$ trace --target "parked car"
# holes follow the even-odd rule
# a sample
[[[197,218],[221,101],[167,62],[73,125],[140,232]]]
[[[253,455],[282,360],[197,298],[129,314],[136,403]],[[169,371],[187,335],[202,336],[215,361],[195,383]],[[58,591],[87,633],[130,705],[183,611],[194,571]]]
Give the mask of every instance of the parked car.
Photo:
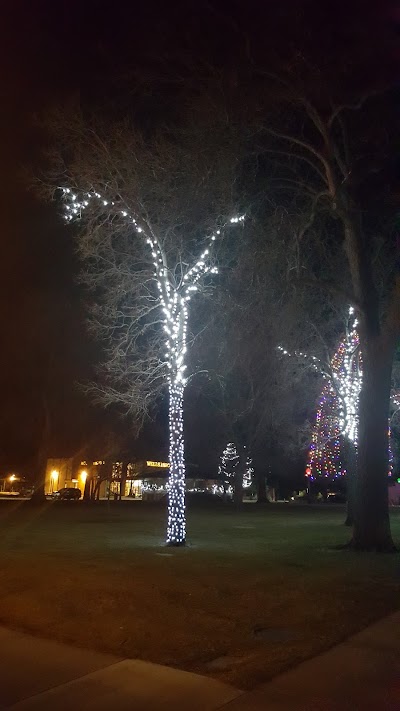
[[[326,502],[329,503],[334,503],[343,504],[347,501],[346,497],[343,493],[337,492],[329,492],[327,495]]]
[[[82,494],[79,488],[66,487],[54,493],[54,497],[60,500],[79,500]]]

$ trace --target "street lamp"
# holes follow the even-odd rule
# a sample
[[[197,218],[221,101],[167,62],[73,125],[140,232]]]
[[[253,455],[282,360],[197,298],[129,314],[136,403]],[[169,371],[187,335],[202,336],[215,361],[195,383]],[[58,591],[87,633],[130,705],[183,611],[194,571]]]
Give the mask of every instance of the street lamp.
[[[53,470],[51,473],[51,493],[52,493],[57,490],[56,482],[58,481],[59,473],[57,470]]]
[[[80,473],[80,476],[82,484],[83,489],[85,489],[86,480],[88,475],[87,471],[86,470],[82,470]]]

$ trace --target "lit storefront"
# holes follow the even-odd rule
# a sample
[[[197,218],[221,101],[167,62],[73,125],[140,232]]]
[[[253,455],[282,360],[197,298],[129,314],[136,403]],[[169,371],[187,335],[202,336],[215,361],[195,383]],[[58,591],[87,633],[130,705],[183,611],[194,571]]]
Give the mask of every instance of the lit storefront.
[[[71,458],[59,458],[47,460],[45,487],[45,494],[51,496],[56,492],[65,487],[78,488],[84,496],[86,485],[86,495],[92,499],[130,499],[148,501],[157,500],[166,496],[168,489],[169,463],[150,459],[132,463],[126,463],[121,461],[109,462],[102,460],[78,460]],[[215,493],[218,480],[187,477],[186,482],[187,492],[200,493],[207,492]]]
[[[164,496],[167,491],[167,485],[169,469],[169,464],[166,462],[150,460],[146,460],[135,463],[128,463],[126,467],[125,476],[122,467],[122,463],[116,463],[113,467],[113,480],[110,485],[112,494],[122,494],[122,497],[140,499],[138,500],[155,499]]]

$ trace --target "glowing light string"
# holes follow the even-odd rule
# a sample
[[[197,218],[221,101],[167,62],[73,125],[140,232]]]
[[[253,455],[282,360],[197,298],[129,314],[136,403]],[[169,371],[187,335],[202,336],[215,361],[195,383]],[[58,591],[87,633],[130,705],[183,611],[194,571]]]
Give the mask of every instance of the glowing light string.
[[[306,470],[306,476],[312,480],[321,477],[336,479],[345,475],[347,471],[342,462],[340,437],[347,437],[357,448],[358,436],[359,401],[362,384],[362,356],[357,326],[358,322],[354,314],[354,309],[350,306],[349,313],[348,329],[331,360],[329,369],[325,369],[321,361],[315,357],[302,352],[295,352],[294,356],[310,360],[311,367],[322,375],[325,381],[319,400],[310,445]],[[390,428],[389,431],[389,449],[390,473],[392,469],[392,455],[390,445]],[[282,346],[278,348],[283,354],[291,356]]]
[[[159,304],[164,316],[164,329],[166,336],[166,366],[168,370],[167,378],[169,390],[169,454],[170,468],[168,488],[168,514],[166,543],[170,545],[184,545],[186,537],[184,438],[183,421],[183,403],[184,391],[187,380],[186,372],[188,305],[192,296],[198,289],[199,282],[208,274],[217,274],[218,270],[211,262],[212,245],[221,234],[221,229],[216,230],[209,238],[207,247],[202,252],[197,260],[186,272],[177,286],[171,279],[166,256],[158,240],[149,230],[145,221],[135,217],[124,207],[112,200],[108,200],[96,191],[82,192],[66,187],[62,188],[65,208],[65,220],[69,222],[80,218],[93,200],[103,207],[107,207],[109,219],[117,217],[124,220],[147,244],[153,260],[155,278],[159,296]],[[226,226],[244,222],[245,215],[232,217]]]
[[[333,479],[344,476],[347,472],[341,461],[341,451],[340,436],[346,437],[357,446],[358,432],[358,413],[359,399],[362,383],[362,361],[357,328],[357,322],[352,307],[349,311],[349,329],[331,360],[330,367],[330,376],[324,386],[319,401],[309,452],[307,472],[311,481],[318,476],[328,477]]]
[[[224,493],[232,496],[234,492],[234,486],[235,482],[236,470],[239,464],[239,456],[235,444],[231,442],[226,445],[220,459],[220,464],[218,472],[219,477],[224,483],[220,485],[214,485],[213,489],[214,493]],[[246,458],[246,467],[243,474],[242,485],[243,489],[247,489],[252,485],[254,478],[254,469],[252,465],[252,460],[248,455]]]

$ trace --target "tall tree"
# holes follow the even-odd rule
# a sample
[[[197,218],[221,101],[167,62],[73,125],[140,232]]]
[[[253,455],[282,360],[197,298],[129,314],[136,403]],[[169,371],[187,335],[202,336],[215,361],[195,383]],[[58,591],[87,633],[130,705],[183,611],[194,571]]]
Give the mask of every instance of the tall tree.
[[[229,442],[226,446],[221,456],[219,465],[218,476],[221,481],[221,486],[225,496],[231,495],[235,503],[242,503],[243,497],[243,491],[252,485],[254,472],[252,465],[252,459],[244,453],[244,465],[240,460],[240,456],[234,443]]]
[[[293,298],[286,274],[287,240],[292,239],[284,211],[279,211],[267,221],[264,228],[254,200],[251,216],[246,222],[246,240],[235,241],[221,259],[220,285],[213,298],[214,309],[204,309],[204,329],[201,334],[202,347],[196,349],[201,366],[206,372],[202,385],[202,397],[208,397],[208,411],[213,413],[217,424],[219,455],[228,439],[235,444],[238,456],[242,452],[241,466],[244,474],[247,452],[252,456],[259,501],[266,501],[266,479],[271,469],[294,457],[299,458],[299,452],[307,443],[299,441],[299,424],[313,411],[315,378],[310,383],[306,371],[293,360],[281,358],[276,346],[289,337],[293,338],[292,330],[298,331],[300,312]]]
[[[309,77],[308,92],[289,76],[270,77],[280,88],[280,126],[275,125],[272,113],[261,129],[266,140],[264,144],[265,154],[276,156],[279,163],[280,177],[309,207],[305,212],[303,227],[293,236],[293,275],[311,288],[325,287],[327,293],[336,293],[342,301],[346,297],[356,311],[363,362],[363,377],[360,395],[357,470],[353,537],[350,545],[357,549],[393,550],[388,513],[387,479],[388,463],[387,431],[393,358],[400,334],[400,281],[398,249],[387,215],[382,218],[384,207],[389,214],[393,175],[391,155],[393,100],[389,94],[355,96],[352,101],[335,102],[319,83],[320,94]],[[387,120],[383,128],[382,121],[384,115]]]
[[[167,544],[184,545],[186,536],[183,407],[184,391],[189,378],[187,354],[187,333],[190,301],[196,292],[210,285],[212,275],[218,272],[214,259],[214,242],[221,238],[228,227],[242,222],[244,217],[233,214],[233,187],[237,160],[231,132],[223,123],[209,119],[206,126],[198,118],[183,127],[143,134],[128,121],[119,124],[83,119],[79,113],[66,120],[59,117],[53,124],[59,143],[53,153],[52,183],[59,186],[67,223],[77,222],[77,247],[84,266],[83,279],[92,295],[92,329],[103,342],[105,357],[102,379],[93,386],[92,393],[105,404],[120,403],[137,421],[146,418],[167,385],[169,393],[169,428],[170,462]]]
[[[315,421],[311,435],[306,472],[310,482],[320,479],[328,484],[341,479],[347,484],[348,513],[345,525],[354,525],[354,488],[356,472],[360,388],[362,383],[362,354],[360,349],[357,325],[353,307],[350,307],[339,346],[331,356],[326,348],[326,358],[322,358],[310,353],[296,351],[289,353],[283,346],[278,349],[285,355],[294,358],[313,370],[322,378],[324,382],[319,398]]]

